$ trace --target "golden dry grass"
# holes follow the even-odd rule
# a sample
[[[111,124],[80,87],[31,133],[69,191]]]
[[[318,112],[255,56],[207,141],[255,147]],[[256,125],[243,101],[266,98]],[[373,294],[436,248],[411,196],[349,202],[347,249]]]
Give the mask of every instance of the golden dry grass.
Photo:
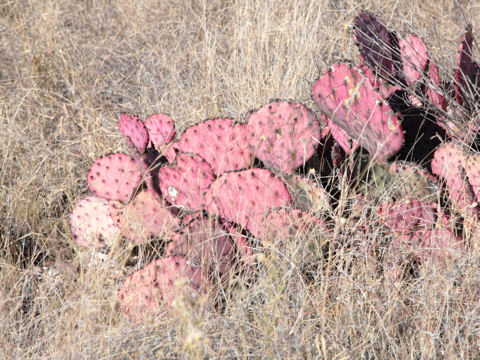
[[[63,2],[52,0],[0,1],[0,337],[0,359],[137,359],[189,357],[200,358],[444,359],[480,359],[479,248],[475,243],[471,252],[436,268],[425,267],[414,281],[397,288],[388,285],[368,247],[377,234],[362,238],[355,222],[339,225],[333,243],[338,251],[316,271],[314,282],[306,282],[298,271],[305,248],[312,245],[313,239],[296,239],[289,254],[269,253],[261,259],[257,281],[239,284],[225,300],[224,311],[192,308],[187,302],[177,315],[169,315],[143,327],[134,327],[119,314],[115,294],[126,273],[123,263],[129,251],[117,249],[100,258],[93,251],[78,248],[72,241],[67,217],[74,204],[87,192],[85,175],[93,160],[106,153],[125,149],[125,143],[116,129],[116,113],[135,112],[143,117],[154,112],[169,112],[180,129],[210,117],[228,116],[241,121],[246,112],[267,103],[270,98],[295,99],[313,108],[310,86],[327,65],[339,59],[354,59],[355,49],[348,25],[361,9],[372,9],[384,22],[401,33],[415,32],[421,35],[444,70],[452,68],[457,53],[458,39],[467,21],[479,25],[480,7],[475,1],[327,1],[274,1],[78,0]]]

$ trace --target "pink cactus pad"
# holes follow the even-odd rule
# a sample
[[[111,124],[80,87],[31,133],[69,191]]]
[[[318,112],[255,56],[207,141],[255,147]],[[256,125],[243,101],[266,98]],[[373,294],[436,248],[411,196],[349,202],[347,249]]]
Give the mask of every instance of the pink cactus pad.
[[[445,180],[449,195],[450,200],[452,204],[457,210],[477,213],[476,206],[476,199],[471,189],[470,179],[468,179],[467,166],[467,157],[461,145],[451,143],[447,143],[442,145],[436,150],[431,164],[432,172]]]
[[[176,133],[174,123],[172,119],[166,114],[154,114],[145,120],[145,126],[148,132],[149,137],[150,141],[150,145],[153,145],[157,150],[161,152],[164,150],[164,146],[170,143],[173,139]]]
[[[396,85],[388,85],[385,80],[377,75],[375,75],[367,65],[363,64],[358,67],[358,69],[362,70],[363,75],[367,77],[370,81],[374,89],[381,94],[382,97],[386,99],[396,91],[402,89]]]
[[[144,153],[145,150],[149,141],[149,137],[147,129],[142,121],[137,117],[132,115],[126,114],[121,114],[119,117],[118,125],[120,132],[126,137],[128,144],[133,144],[139,153]]]
[[[199,209],[205,207],[205,199],[204,195],[207,190],[215,179],[211,166],[203,159],[197,155],[193,154],[179,153],[175,161],[172,165],[161,168],[158,174],[159,186],[164,197],[171,204],[193,210]]]
[[[121,230],[123,236],[134,242],[139,243],[146,241],[151,237],[159,237],[172,236],[173,232],[179,224],[179,220],[170,213],[161,198],[152,190],[147,190],[138,194],[133,201],[123,208],[122,214],[118,225]]]
[[[337,125],[330,119],[328,117],[328,127],[332,136],[335,140],[345,152],[348,155],[352,153],[358,149],[360,145],[358,141],[351,138],[347,133],[347,132]]]
[[[447,109],[447,103],[443,94],[443,89],[440,77],[439,72],[438,66],[434,63],[432,59],[429,60],[428,73],[429,81],[427,85],[427,96],[432,104],[440,109],[444,111]],[[438,121],[437,122],[441,127],[442,125]]]
[[[160,314],[161,310],[169,310],[176,298],[185,295],[195,298],[206,294],[209,290],[210,286],[207,278],[202,274],[201,269],[195,268],[187,264],[187,260],[182,257],[174,256],[159,259],[154,261],[140,270],[127,277],[120,289],[118,295],[120,311],[127,316],[131,320],[135,322],[141,322],[146,320],[150,317]]]
[[[228,171],[235,171],[249,167],[253,160],[253,156],[249,148],[247,138],[247,128],[242,124],[234,124],[233,120],[229,119],[213,119],[198,124],[186,130],[177,143],[172,143],[172,150],[167,154],[169,161],[174,160],[172,154],[174,149],[178,152],[195,153],[199,155],[209,163],[216,176]]]
[[[358,68],[345,64],[335,64],[324,76],[317,80],[313,88],[313,97],[320,110],[336,124],[343,128],[353,139],[357,139],[362,146],[366,149],[377,162],[383,163],[391,156],[400,150],[403,144],[404,136],[399,120],[390,107],[374,89],[369,79],[362,75]]]
[[[458,103],[461,105],[466,101],[465,97],[465,93],[468,92],[468,82],[471,75],[472,69],[472,61],[473,39],[472,26],[468,25],[461,40],[461,43],[457,61],[458,66],[455,73],[455,97]]]
[[[256,156],[259,159],[265,163],[284,172],[292,172],[297,168],[303,165],[315,152],[321,137],[321,132],[320,123],[311,110],[299,103],[281,101],[269,103],[258,110],[248,115],[249,141],[251,150]]]
[[[128,201],[137,189],[142,179],[142,173],[139,164],[132,158],[126,154],[116,153],[97,159],[90,169],[87,176],[87,180],[90,190],[98,196],[108,200]]]
[[[73,210],[70,216],[70,221],[73,237],[77,244],[87,247],[100,248],[107,246],[120,236],[120,232],[114,221],[110,215],[109,208],[109,204],[107,200],[93,196],[89,196],[80,201]]]
[[[267,212],[272,208],[291,205],[292,201],[287,189],[281,180],[273,175],[271,171],[264,169],[250,169],[242,171],[227,173],[218,178],[211,186],[206,195],[207,209],[211,214],[218,215],[229,221],[236,223],[247,229],[260,223]]]
[[[477,203],[480,198],[480,155],[477,153],[470,153],[467,157],[466,162],[466,166],[465,171],[468,178],[468,181],[471,186],[475,196]]]
[[[235,249],[233,241],[228,232],[223,227],[218,220],[199,218],[192,222],[179,233],[172,237],[173,241],[168,244],[167,251],[167,256],[182,256],[187,259],[187,263],[196,268],[201,268],[203,273],[209,274],[214,278],[218,277],[223,278],[227,276],[234,265],[233,260]]]
[[[427,69],[429,56],[426,46],[420,38],[412,34],[408,34],[405,39],[400,39],[399,44],[401,52],[401,58],[403,66],[403,70],[408,86],[419,80]]]

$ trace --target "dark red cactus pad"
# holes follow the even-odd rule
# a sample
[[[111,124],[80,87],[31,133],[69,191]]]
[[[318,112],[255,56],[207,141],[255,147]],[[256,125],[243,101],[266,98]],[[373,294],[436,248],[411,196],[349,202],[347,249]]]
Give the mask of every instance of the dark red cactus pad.
[[[174,256],[159,259],[154,261],[140,270],[134,273],[127,278],[120,289],[118,295],[120,311],[129,317],[133,322],[141,322],[147,320],[149,317],[157,315],[164,309],[170,309],[175,299],[181,296],[188,296],[193,298],[204,295],[209,291],[210,287],[208,279],[202,274],[201,269],[190,266],[183,257]]]
[[[175,126],[173,120],[166,114],[154,114],[145,120],[145,126],[148,132],[150,142],[155,148],[157,150],[161,152],[164,150],[164,146],[170,143],[173,139],[176,133],[175,130]]]
[[[405,79],[407,81],[407,85],[411,85],[420,79],[424,74],[427,69],[429,56],[426,46],[420,38],[412,34],[408,34],[405,39],[399,39],[399,45],[401,52],[401,57]]]
[[[114,221],[110,215],[109,208],[109,203],[107,200],[93,196],[88,196],[79,202],[72,211],[70,217],[70,221],[73,238],[79,245],[87,247],[100,248],[104,247],[110,244],[119,237],[120,232]]]
[[[461,145],[450,143],[445,143],[436,150],[431,164],[432,172],[445,180],[449,195],[450,200],[455,209],[462,211],[467,211],[467,213],[478,213],[476,204],[477,200],[473,191],[470,181],[474,181],[476,179],[469,180],[468,173],[474,169],[470,166],[467,171],[467,157]]]
[[[355,40],[358,44],[360,53],[362,59],[368,66],[385,79],[390,79],[396,74],[396,68],[394,62],[398,51],[394,35],[389,31],[385,25],[378,21],[374,15],[367,11],[363,11],[354,19],[354,28]]]
[[[466,29],[462,38],[458,56],[457,59],[457,68],[455,74],[455,97],[460,106],[466,102],[465,93],[468,92],[468,85],[472,72],[472,65],[473,59],[472,50],[473,40],[472,25],[469,24]]]
[[[383,163],[391,156],[399,151],[403,144],[404,136],[399,120],[390,107],[374,89],[369,79],[362,74],[357,67],[346,64],[334,64],[323,77],[316,81],[313,88],[313,97],[320,110],[336,124],[343,128],[352,138],[357,140],[370,154],[378,162]]]
[[[207,190],[215,179],[211,166],[203,159],[197,155],[193,154],[179,153],[175,161],[172,165],[161,168],[158,174],[159,186],[164,197],[171,204],[184,207],[188,209],[195,210],[205,207],[205,199],[204,195]]]
[[[123,236],[134,242],[139,243],[146,241],[152,237],[159,237],[172,236],[173,232],[178,226],[179,220],[171,214],[162,199],[152,190],[140,192],[131,203],[124,207],[118,224]]]
[[[118,126],[120,131],[126,138],[128,143],[132,145],[137,149],[139,153],[144,153],[149,141],[149,137],[147,129],[142,121],[137,117],[132,115],[126,114],[121,114],[119,117]]]
[[[140,169],[140,165],[128,155],[120,153],[116,153],[97,159],[91,167],[86,179],[89,185],[89,189],[98,196],[108,200],[128,201],[137,189],[142,179],[142,173]]]
[[[172,238],[173,241],[168,244],[167,251],[167,256],[183,256],[192,267],[201,268],[203,273],[210,274],[212,278],[226,278],[234,264],[235,246],[227,230],[222,226],[218,220],[200,218],[193,221],[179,233],[175,234]]]
[[[256,157],[265,163],[284,172],[292,172],[297,168],[303,165],[315,152],[320,141],[321,135],[320,123],[312,111],[302,104],[292,102],[281,101],[269,103],[255,112],[249,114],[248,118],[249,143],[252,151]]]
[[[218,175],[228,171],[234,171],[250,167],[253,157],[248,145],[247,134],[245,125],[241,124],[234,124],[233,120],[229,119],[213,119],[198,124],[186,130],[177,143],[173,143],[168,155],[169,161],[173,160],[172,152],[175,150],[182,152],[198,154],[210,164],[215,174]]]
[[[292,201],[287,189],[283,182],[270,171],[265,169],[250,169],[237,172],[233,172],[224,174],[213,183],[206,195],[207,205],[207,210],[212,214],[218,215],[227,220],[238,224],[247,229],[260,223],[269,210],[276,207],[291,205]]]

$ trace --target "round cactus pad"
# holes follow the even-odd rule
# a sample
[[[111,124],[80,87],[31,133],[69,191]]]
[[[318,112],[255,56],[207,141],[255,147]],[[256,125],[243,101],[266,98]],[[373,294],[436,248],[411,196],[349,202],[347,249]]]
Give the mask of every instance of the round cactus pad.
[[[233,172],[224,174],[213,183],[206,195],[207,209],[211,214],[219,215],[225,219],[238,224],[247,229],[260,223],[271,208],[291,205],[292,201],[289,193],[283,182],[270,171],[265,169],[250,169],[237,172]]]
[[[126,137],[127,141],[135,146],[139,153],[143,153],[148,145],[149,139],[147,128],[146,129],[145,125],[138,117],[127,114],[121,114],[119,117],[118,126],[121,133]]]
[[[80,201],[73,210],[70,216],[70,220],[71,228],[74,240],[81,246],[99,248],[104,247],[112,243],[121,234],[110,214],[108,201],[94,196],[89,196]]]
[[[284,172],[292,172],[297,168],[303,165],[315,152],[321,137],[321,132],[320,123],[311,110],[299,103],[281,101],[270,103],[249,115],[248,120],[250,147],[255,156],[265,163]]]
[[[87,177],[87,181],[89,185],[89,189],[98,196],[108,200],[128,201],[137,189],[142,179],[142,175],[139,164],[127,154],[116,153],[97,159],[91,167]]]
[[[186,130],[177,143],[172,144],[173,148],[180,152],[193,153],[198,154],[210,164],[215,174],[219,175],[225,172],[238,170],[250,167],[253,157],[248,145],[246,125],[240,124],[234,124],[233,120],[229,119],[213,119],[198,124]],[[170,161],[173,156],[169,156]]]

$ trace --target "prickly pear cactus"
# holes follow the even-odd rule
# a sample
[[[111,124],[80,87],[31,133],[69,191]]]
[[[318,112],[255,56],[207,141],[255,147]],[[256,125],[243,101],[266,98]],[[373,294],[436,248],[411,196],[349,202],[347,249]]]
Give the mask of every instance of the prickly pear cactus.
[[[73,210],[70,216],[70,221],[73,238],[79,245],[87,247],[102,248],[112,243],[120,236],[120,232],[113,219],[110,215],[109,204],[107,200],[93,196],[88,196],[78,203]]]
[[[205,160],[194,154],[188,154],[182,153],[177,155],[174,163],[169,166],[162,167],[158,174],[159,186],[164,197],[170,204],[192,210],[197,210],[205,207],[205,194],[211,184],[215,180],[215,176],[211,167]]]
[[[292,204],[291,196],[283,182],[270,171],[265,169],[250,169],[237,172],[226,173],[219,177],[211,186],[206,195],[207,209],[211,214],[218,215],[227,220],[238,224],[247,229],[261,222],[270,209],[282,206],[288,206]]]
[[[320,123],[311,110],[299,103],[281,101],[269,103],[248,116],[248,128],[250,148],[257,158],[269,165],[284,172],[292,172],[297,168],[305,164],[315,152],[321,138],[321,132]]]
[[[345,130],[350,136],[361,144],[377,162],[382,163],[401,149],[404,140],[403,131],[399,120],[390,107],[374,89],[369,79],[365,77],[357,67],[347,64],[335,64],[319,79],[315,83],[313,89],[313,97],[319,109],[336,124]]]
[[[142,179],[142,174],[139,163],[126,154],[116,153],[105,156],[96,160],[89,170],[87,177],[87,181],[89,186],[89,190],[98,196],[108,200],[129,201],[138,188]]]
[[[136,148],[140,154],[144,153],[149,141],[149,135],[144,123],[137,117],[132,115],[126,114],[121,114],[119,118],[118,125],[120,131],[125,137],[128,143]]]
[[[154,148],[160,152],[165,151],[164,147],[172,141],[176,133],[174,123],[172,119],[166,114],[153,114],[145,120],[145,126],[148,131],[149,139],[149,146]]]
[[[229,171],[235,171],[250,167],[253,160],[253,155],[249,148],[247,138],[247,131],[245,125],[241,124],[236,124],[230,119],[213,119],[198,124],[186,130],[185,132],[177,142],[173,143],[167,154],[169,161],[173,161],[175,157],[175,152],[195,153],[199,155],[209,163],[217,176]]]
[[[408,34],[405,39],[400,39],[399,44],[401,51],[401,58],[403,66],[403,72],[407,85],[411,85],[421,79],[428,67],[428,61],[429,57],[427,49],[425,45],[421,39],[415,35],[411,34]]]

